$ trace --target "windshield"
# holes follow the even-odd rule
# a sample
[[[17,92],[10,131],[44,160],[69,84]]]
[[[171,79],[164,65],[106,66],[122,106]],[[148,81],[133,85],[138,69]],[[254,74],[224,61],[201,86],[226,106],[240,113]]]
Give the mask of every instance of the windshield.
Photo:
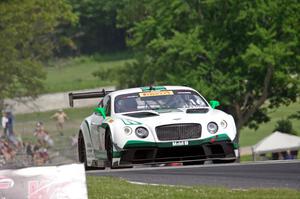
[[[196,92],[188,90],[167,90],[162,91],[154,91],[135,93],[128,94],[122,95],[117,96],[114,103],[115,113],[130,112],[137,111],[150,110],[154,110],[158,111],[165,110],[178,109],[195,108],[208,107],[207,103]]]

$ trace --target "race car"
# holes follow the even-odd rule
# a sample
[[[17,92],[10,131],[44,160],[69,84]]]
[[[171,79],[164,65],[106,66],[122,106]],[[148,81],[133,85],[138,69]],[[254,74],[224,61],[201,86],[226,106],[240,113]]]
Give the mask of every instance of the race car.
[[[238,145],[235,141],[237,132],[234,120],[232,116],[215,108],[219,105],[219,101],[211,101],[209,103],[195,90],[189,87],[181,86],[150,86],[113,91],[106,91],[78,93],[69,93],[69,97],[70,105],[73,106],[73,101],[78,99],[99,98],[99,103],[92,114],[84,119],[80,127],[78,134],[78,157],[80,162],[84,164],[86,169],[96,168],[103,169],[106,167],[116,168],[125,167],[131,167],[137,164],[148,164],[152,165],[163,164],[174,162],[181,162],[185,165],[194,164],[203,164],[207,159],[215,163],[226,162],[234,162],[238,156]]]

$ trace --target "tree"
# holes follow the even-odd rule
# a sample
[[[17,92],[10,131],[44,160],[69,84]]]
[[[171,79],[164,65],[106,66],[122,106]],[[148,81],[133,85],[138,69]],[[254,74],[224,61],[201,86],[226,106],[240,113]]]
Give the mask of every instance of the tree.
[[[275,127],[274,131],[277,131],[288,134],[297,135],[297,133],[293,128],[292,122],[288,119],[280,119],[282,120],[278,120]]]
[[[67,30],[68,34],[72,36],[75,42],[78,47],[78,51],[81,53],[89,54],[97,52],[107,52],[118,51],[126,49],[125,38],[125,29],[117,26],[116,21],[117,13],[117,9],[121,4],[121,2],[113,0],[68,0],[73,7],[75,12],[79,19],[78,24],[74,27]]]
[[[63,0],[49,0],[45,1],[37,0],[24,0],[20,1],[14,0],[2,1],[0,3],[0,66],[0,101],[2,105],[5,98],[10,98],[24,96],[36,96],[42,89],[42,81],[45,76],[41,62],[50,57],[52,51],[55,47],[55,34],[58,26],[64,23],[74,22],[76,18],[72,13],[72,8]]]
[[[291,114],[289,117],[288,115],[288,119],[295,119],[300,120],[300,111],[295,112],[297,113]]]
[[[238,131],[238,135],[235,141],[238,142],[240,129],[245,125],[256,129],[259,123],[269,121],[267,110],[273,108],[296,101],[299,91],[300,53],[300,28],[299,24],[300,18],[300,3],[296,0],[285,1],[281,0],[275,1],[269,0],[243,1],[233,0],[223,1],[209,0],[205,1],[195,0],[162,0],[147,1],[145,5],[147,16],[140,20],[129,30],[132,36],[129,41],[133,48],[139,51],[142,55],[137,62],[122,73],[123,77],[120,81],[120,86],[127,87],[141,83],[146,85],[153,84],[184,84],[195,88],[200,91],[203,95],[212,99],[219,99],[222,103],[222,108],[234,116]],[[133,77],[133,73],[139,74]]]

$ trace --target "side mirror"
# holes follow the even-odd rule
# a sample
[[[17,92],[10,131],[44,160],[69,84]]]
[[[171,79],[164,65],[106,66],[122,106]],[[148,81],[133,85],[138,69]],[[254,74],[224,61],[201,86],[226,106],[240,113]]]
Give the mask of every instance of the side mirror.
[[[101,114],[99,115],[103,115],[102,116],[105,120],[106,116],[105,111],[106,113],[105,108],[97,107],[95,110],[95,112]]]
[[[214,109],[219,106],[220,106],[220,105],[219,101],[213,100],[211,100],[210,103],[211,107]]]

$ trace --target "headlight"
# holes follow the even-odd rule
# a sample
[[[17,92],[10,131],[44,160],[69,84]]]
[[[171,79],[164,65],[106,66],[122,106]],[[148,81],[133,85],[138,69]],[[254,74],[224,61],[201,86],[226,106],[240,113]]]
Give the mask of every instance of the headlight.
[[[126,135],[130,135],[132,133],[132,129],[130,127],[126,126],[124,127],[124,131]]]
[[[209,133],[214,134],[218,131],[218,125],[214,122],[210,122],[209,124],[208,122],[207,129],[209,132]]]
[[[227,122],[224,120],[222,120],[220,124],[223,129],[224,127],[224,130],[227,126]]]
[[[136,127],[135,133],[138,137],[142,138],[146,138],[149,134],[148,130],[146,128],[142,127],[138,127],[137,129]]]

